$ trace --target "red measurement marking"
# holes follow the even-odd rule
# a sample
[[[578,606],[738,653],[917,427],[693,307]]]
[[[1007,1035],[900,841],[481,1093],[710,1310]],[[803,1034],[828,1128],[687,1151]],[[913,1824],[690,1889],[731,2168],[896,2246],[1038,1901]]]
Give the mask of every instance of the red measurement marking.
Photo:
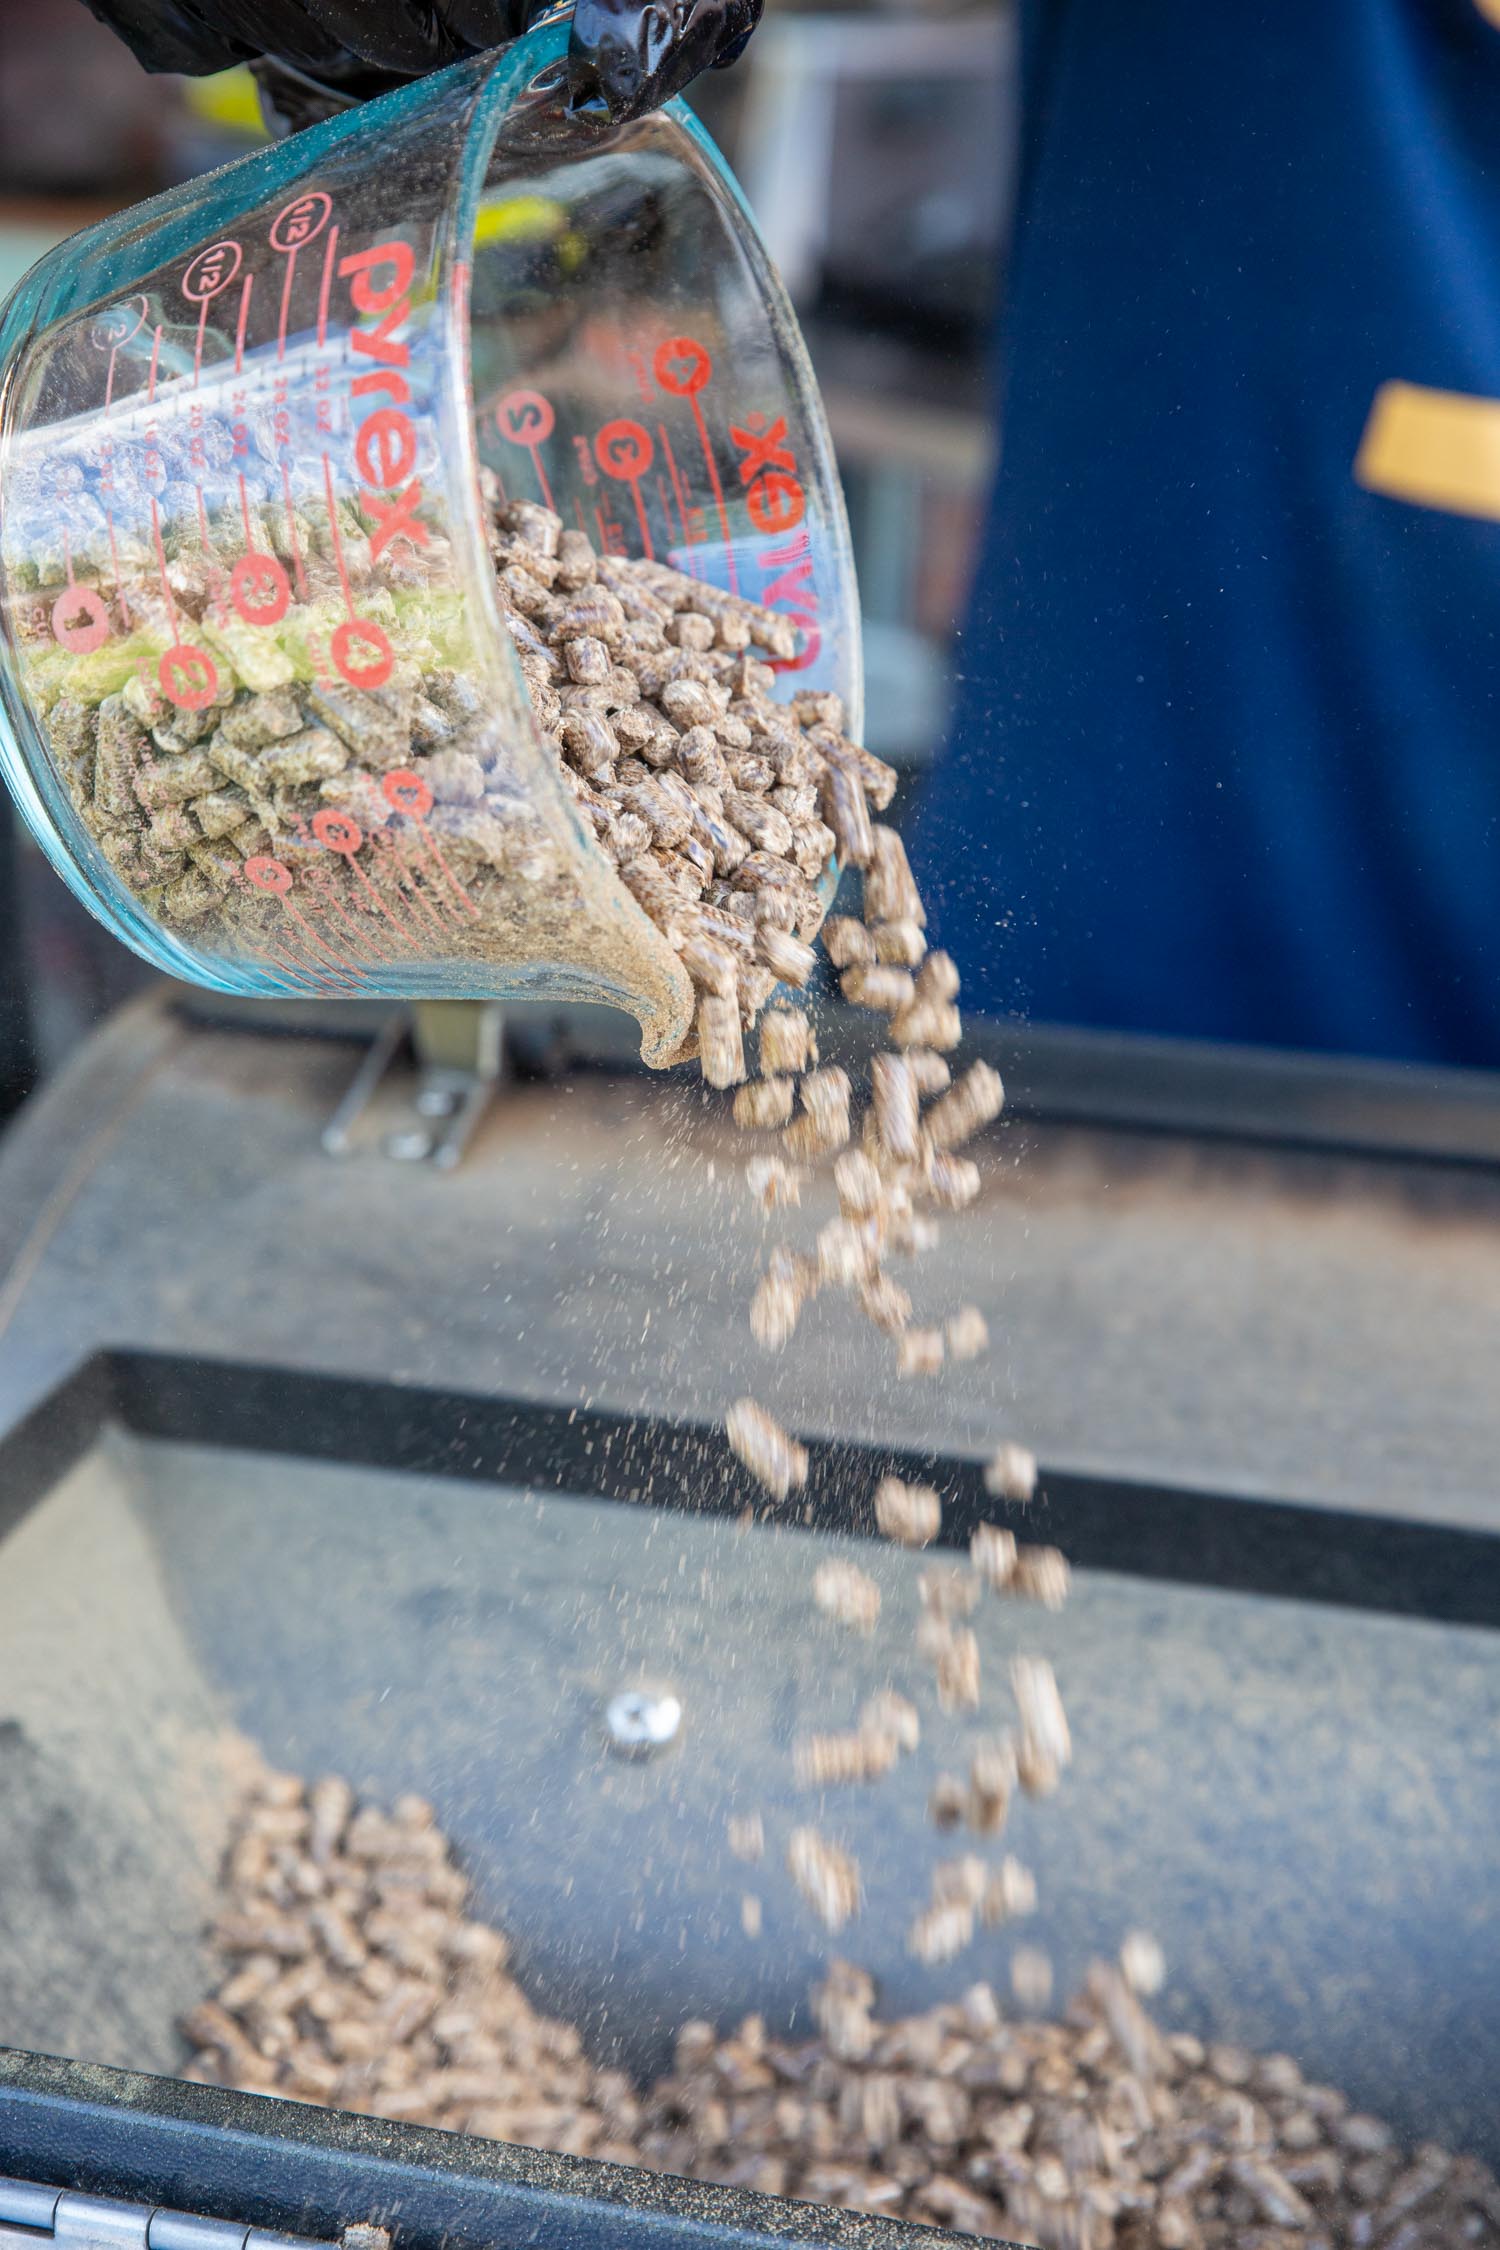
[[[626,419],[615,419],[603,426],[595,437],[594,452],[600,468],[610,477],[627,483],[631,488],[644,552],[647,560],[654,560],[654,551],[640,486],[642,477],[650,467],[654,457],[654,446],[650,435],[640,423]]]
[[[153,345],[148,378],[147,397],[148,404],[154,402],[158,370],[160,341],[163,331],[162,325],[158,324],[154,332]]]
[[[672,442],[666,431],[666,423],[657,423],[657,431],[661,437],[661,449],[666,456],[666,471],[672,482],[672,491],[677,499],[677,514],[681,519],[681,540],[688,551],[688,568],[697,579],[697,563],[693,558],[693,526],[688,525],[688,507],[677,468],[677,455],[672,450]]]
[[[630,481],[644,553],[647,560],[654,561],[654,549],[642,498],[640,479]]]
[[[238,478],[244,535],[247,550],[254,552],[254,543],[246,482],[243,472],[238,472]]]
[[[712,374],[712,360],[706,349],[694,339],[684,336],[667,340],[657,347],[653,360],[653,370],[660,387],[677,397],[693,397],[705,387]]]
[[[253,552],[238,559],[231,572],[231,598],[236,611],[247,624],[259,627],[273,626],[285,616],[290,603],[290,586],[285,569],[275,556]]]
[[[206,515],[206,509],[202,487],[195,487],[196,499],[196,509],[200,538],[200,544],[206,557],[210,556],[211,552]]]
[[[393,809],[412,819],[418,829],[424,848],[435,862],[447,884],[467,911],[477,916],[478,911],[468,893],[454,875],[445,857],[426,824],[426,816],[432,809],[434,800],[430,786],[419,776],[405,768],[386,774],[382,783],[382,792]]]
[[[59,644],[73,654],[91,654],[109,638],[111,628],[107,608],[102,598],[92,587],[70,584],[68,589],[58,596],[51,609],[52,630]]]
[[[234,364],[234,372],[237,376],[242,372],[249,308],[254,277],[254,273],[246,273],[242,287],[240,305],[236,328]]]
[[[731,593],[739,593],[737,570],[723,490],[699,399],[695,391],[689,401],[694,417],[714,498],[724,546]]]
[[[599,430],[594,443],[594,452],[600,468],[607,474],[621,481],[636,483],[649,468],[654,457],[654,447],[649,434],[640,423],[625,419],[615,419],[606,424]]]
[[[326,506],[337,569],[347,612],[352,619],[354,607],[339,525],[330,459],[326,452],[322,456]]]
[[[291,870],[283,863],[268,855],[257,855],[244,862],[244,876],[254,888],[276,895],[284,895],[291,890],[293,881]]]
[[[284,461],[282,467],[282,476],[285,517],[299,599],[307,600],[307,582],[296,527],[295,514],[290,485],[289,470]]]
[[[104,417],[107,422],[110,415],[118,347],[111,350],[108,362],[104,401]]]
[[[395,957],[385,945],[377,946],[372,932],[361,929],[343,905],[329,879],[321,870],[309,871],[307,879],[309,887],[314,890],[321,904],[332,912],[348,932],[355,946],[383,961]]]
[[[281,209],[273,220],[268,232],[270,246],[287,258],[279,316],[277,354],[278,363],[284,359],[292,287],[298,253],[320,235],[327,226],[332,212],[332,199],[324,190],[310,190],[302,193]]]
[[[737,569],[732,547],[724,495],[699,397],[712,375],[712,358],[703,346],[688,336],[668,340],[658,347],[652,361],[657,382],[672,395],[687,398],[695,421],[724,542],[731,592],[739,593]]]
[[[462,317],[467,309],[471,270],[468,261],[456,261],[452,269],[450,288],[455,311]]]
[[[319,294],[316,338],[319,349],[325,346],[331,287],[340,229],[336,225],[330,231],[325,249]]]
[[[117,351],[134,338],[146,321],[149,307],[143,295],[124,304],[113,307],[96,322],[92,332],[92,339],[97,348]]]
[[[225,239],[215,242],[197,253],[185,269],[180,286],[183,294],[191,303],[205,304],[228,287],[240,270],[243,260],[242,248],[236,240]]]
[[[417,870],[402,854],[397,838],[388,831],[378,831],[370,838],[378,858],[383,859],[395,883],[396,895],[404,909],[419,908],[433,932],[442,938],[446,926],[442,916],[432,904],[417,879]]]
[[[205,298],[201,301],[195,341],[193,387],[198,387],[200,377],[202,356],[208,312],[209,300]]]
[[[318,926],[287,899],[283,899],[283,906],[288,915],[298,923],[311,943],[316,954],[337,973],[355,976],[359,974],[357,965],[353,959],[340,953]],[[324,973],[314,961],[315,974]]]
[[[394,650],[384,630],[371,619],[352,616],[334,629],[330,639],[330,654],[336,669],[349,685],[359,690],[372,690],[384,685],[394,667]]]
[[[331,808],[325,808],[313,815],[311,826],[315,839],[327,849],[339,856],[352,856],[361,849],[364,839],[363,832],[358,823],[350,815]]]
[[[340,955],[291,901],[293,878],[291,870],[282,862],[268,855],[258,855],[244,863],[244,876],[250,885],[266,894],[278,897],[287,915],[301,930],[317,952],[337,970],[354,972],[355,964]],[[283,966],[300,976],[304,973],[304,964],[275,945],[275,941],[268,938],[274,957],[279,957]],[[316,961],[313,972],[318,973]]]
[[[350,816],[325,808],[312,817],[312,833],[326,849],[345,859],[348,867],[392,926],[403,945],[411,946],[413,939],[358,862],[357,855],[364,841],[362,829]]]
[[[159,520],[157,497],[153,494],[149,496],[153,540],[155,547],[161,584],[174,634],[178,628],[176,609],[168,576]]]
[[[331,217],[333,207],[332,198],[325,190],[313,189],[301,192],[280,210],[270,224],[268,235],[270,246],[279,252],[293,256],[323,233]]]
[[[555,412],[550,402],[539,392],[529,389],[519,389],[506,395],[495,408],[495,425],[500,435],[530,453],[544,503],[550,510],[554,505],[551,487],[541,458],[540,447],[552,436],[555,426]]]
[[[163,693],[177,707],[190,711],[200,711],[211,705],[218,690],[218,675],[212,659],[205,650],[188,643],[178,643],[165,652],[158,665],[158,681]]]
[[[395,879],[397,893],[404,907],[417,906],[439,938],[444,934],[446,926],[442,916],[428,899],[417,878],[418,870],[404,857],[396,838],[386,831],[377,831],[371,840],[378,854],[388,862]]]
[[[295,248],[287,254],[285,275],[281,297],[277,337],[277,363],[284,361],[287,328],[289,317],[290,299],[295,270],[296,254]]]
[[[408,769],[397,769],[386,774],[381,785],[383,795],[394,810],[416,820],[421,820],[432,810],[434,799],[431,787],[424,779]]]
[[[227,289],[245,261],[244,253],[236,241],[212,242],[194,258],[190,259],[182,280],[182,293],[190,305],[202,305],[205,310],[222,289]],[[204,327],[200,318],[198,331],[201,338]]]
[[[268,936],[261,945],[248,947],[252,955],[280,974],[298,991],[306,990],[309,981],[306,972],[293,956]]]

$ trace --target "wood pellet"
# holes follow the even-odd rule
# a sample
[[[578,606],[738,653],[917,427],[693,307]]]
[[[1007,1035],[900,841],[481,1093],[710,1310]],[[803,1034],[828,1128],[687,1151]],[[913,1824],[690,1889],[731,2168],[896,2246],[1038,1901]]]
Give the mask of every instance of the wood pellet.
[[[1156,1939],[1132,1931],[1115,1962],[1097,1961],[1060,2021],[1037,2020],[1053,1999],[1053,1965],[1040,1946],[1007,1938],[1035,1908],[1035,1885],[1022,1863],[961,1850],[939,1858],[910,1933],[920,1959],[951,1959],[992,1928],[1010,1948],[1005,1994],[975,1981],[955,2000],[902,2020],[881,2017],[874,1980],[854,1963],[832,1959],[811,1995],[816,2038],[776,2040],[753,2015],[726,2034],[698,2020],[680,2026],[670,2069],[648,2085],[591,2064],[575,2029],[534,2009],[510,1970],[505,1935],[473,1915],[466,1881],[428,1804],[362,1805],[341,1779],[305,1784],[258,1767],[236,1816],[223,1866],[223,1907],[211,1938],[222,1969],[216,1990],[185,2018],[188,2078],[1040,2246],[1042,2250],[1493,2250],[1500,2242],[1500,2185],[1485,2167],[1430,2144],[1413,2151],[1329,2086],[1308,2082],[1291,2058],[1158,2030],[1142,2001],[1169,1973]],[[735,1908],[746,1936],[774,1939],[791,1889],[835,1932],[859,1904],[860,1870],[837,1842],[810,1823],[792,1831],[785,1871],[771,1871]],[[746,1859],[763,1840],[755,1815],[736,1815]]]
[[[132,896],[168,929],[255,959],[311,988],[368,965],[413,957],[513,960],[518,922],[542,951],[578,908],[578,882],[548,820],[516,789],[508,746],[478,680],[448,666],[398,657],[379,686],[357,691],[307,677],[305,656],[270,634],[236,639],[218,631],[207,556],[173,561],[174,600],[212,644],[217,686],[206,709],[179,709],[142,674],[94,704],[59,695],[47,715],[57,768],[81,821]],[[777,984],[806,984],[838,836],[818,811],[826,790],[887,803],[895,776],[842,736],[838,698],[812,695],[776,702],[774,663],[794,656],[798,637],[786,619],[648,560],[604,555],[544,507],[506,502],[483,474],[499,601],[540,733],[576,811],[629,893],[682,961],[698,994],[691,1047],[709,1084],[732,1088],[747,1077],[746,1033]],[[309,536],[301,561],[312,595],[338,592],[334,553]],[[364,540],[352,516],[341,532],[350,553]],[[122,588],[122,605],[159,597]]]

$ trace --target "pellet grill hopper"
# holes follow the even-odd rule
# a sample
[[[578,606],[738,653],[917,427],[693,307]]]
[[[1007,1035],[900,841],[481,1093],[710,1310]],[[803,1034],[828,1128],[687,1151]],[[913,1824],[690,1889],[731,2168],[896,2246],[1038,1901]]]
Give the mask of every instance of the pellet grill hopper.
[[[1500,1496],[1500,1091],[1490,1083],[995,1034],[1015,1099],[980,1206],[951,1232],[943,1295],[987,1308],[996,1348],[944,1387],[890,1386],[885,1357],[836,1317],[809,1322],[802,1356],[767,1379],[743,1321],[760,1239],[735,1180],[733,1139],[698,1093],[601,1071],[506,1089],[456,1172],[388,1162],[377,1129],[340,1165],[319,1139],[356,1056],[351,1033],[212,1019],[163,994],[115,1019],[0,1149],[0,2110],[0,2240],[203,2250],[381,2221],[406,2245],[711,2243],[722,2234],[894,2247],[899,2227],[170,2082],[184,2055],[176,2020],[209,1987],[203,1937],[227,1806],[211,1744],[236,1727],[288,1768],[431,1797],[537,2003],[578,2023],[595,2053],[650,2071],[688,2015],[798,2022],[825,1951],[774,1854],[756,1874],[766,1933],[745,1937],[725,1814],[760,1809],[778,1838],[809,1801],[792,1784],[789,1743],[892,1679],[922,1701],[931,1752],[837,1809],[870,1898],[841,1947],[876,1972],[886,2013],[1007,1975],[1009,1929],[935,1971],[904,1952],[905,1925],[939,1850],[924,1809],[936,1765],[961,1762],[968,1722],[938,1719],[907,1634],[839,1640],[807,1599],[814,1557],[855,1548],[900,1616],[921,1560],[862,1539],[869,1489],[886,1467],[940,1480],[954,1544],[987,1512],[978,1465],[1002,1434],[1037,1446],[1044,1485],[1026,1528],[1072,1554],[1076,1592],[1061,1616],[988,1605],[978,1620],[989,1677],[1022,1645],[1056,1662],[1078,1752],[1062,1794],[1016,1812],[1006,1842],[1036,1870],[1042,1909],[1018,1934],[1052,1951],[1062,1991],[1136,1926],[1166,1947],[1165,2023],[1290,2053],[1409,2135],[1500,2158]],[[726,1401],[750,1387],[785,1407],[814,1450],[806,1521],[739,1524],[749,1491],[714,1431]],[[669,1688],[683,1708],[678,1738],[652,1759],[612,1756],[602,1715],[617,1690]],[[112,2214],[51,2198],[63,2188],[141,2207]]]

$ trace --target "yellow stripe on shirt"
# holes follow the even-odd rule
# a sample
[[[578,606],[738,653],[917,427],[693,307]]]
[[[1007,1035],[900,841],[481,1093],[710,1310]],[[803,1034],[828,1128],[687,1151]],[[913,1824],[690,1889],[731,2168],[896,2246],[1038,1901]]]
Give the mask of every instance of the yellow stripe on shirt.
[[[1422,506],[1500,522],[1500,401],[1392,380],[1381,385],[1372,404],[1353,469],[1356,481],[1371,491]],[[1496,19],[1500,22],[1500,0],[1493,0]]]

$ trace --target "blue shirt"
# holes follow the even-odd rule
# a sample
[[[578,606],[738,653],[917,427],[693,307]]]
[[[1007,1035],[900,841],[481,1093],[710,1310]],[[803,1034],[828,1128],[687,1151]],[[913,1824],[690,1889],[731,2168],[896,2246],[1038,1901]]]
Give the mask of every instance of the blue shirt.
[[[916,856],[974,1007],[1061,1022],[1500,1066],[1500,0],[1053,0],[1028,22],[1019,217],[1003,323],[1002,458],[964,634],[954,732],[919,822]]]

